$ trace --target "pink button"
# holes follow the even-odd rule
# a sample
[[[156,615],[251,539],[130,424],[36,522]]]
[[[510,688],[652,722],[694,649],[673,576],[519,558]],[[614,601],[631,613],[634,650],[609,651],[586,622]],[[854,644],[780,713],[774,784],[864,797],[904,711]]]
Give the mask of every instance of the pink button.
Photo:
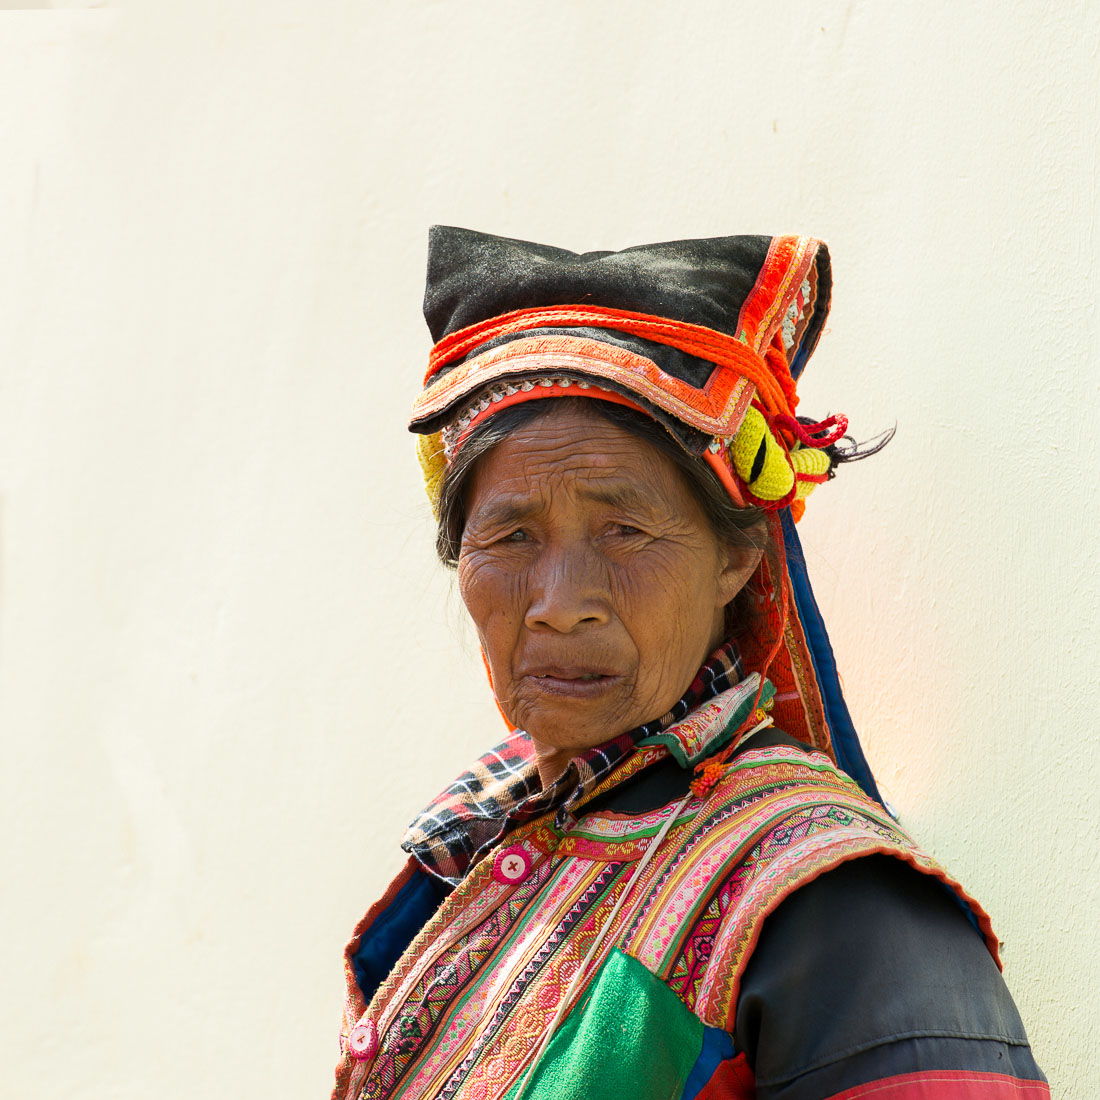
[[[370,1020],[363,1020],[352,1029],[349,1038],[349,1049],[354,1059],[362,1061],[372,1059],[376,1053],[378,1048],[377,1028],[374,1022]]]
[[[498,882],[508,885],[514,885],[522,882],[530,875],[532,868],[530,859],[525,851],[519,846],[513,846],[501,850],[494,859],[493,876]]]

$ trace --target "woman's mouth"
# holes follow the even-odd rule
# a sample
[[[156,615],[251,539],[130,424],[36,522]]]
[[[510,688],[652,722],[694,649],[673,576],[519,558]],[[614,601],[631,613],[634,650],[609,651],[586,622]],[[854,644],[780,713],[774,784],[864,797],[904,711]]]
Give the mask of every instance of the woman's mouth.
[[[585,673],[575,677],[554,677],[550,674],[537,674],[536,679],[549,679],[553,678],[568,679],[575,679],[585,681],[595,680],[603,678],[603,674],[597,673]]]
[[[620,680],[619,676],[610,672],[578,669],[556,669],[535,670],[524,677],[533,685],[535,690],[541,693],[581,699],[597,697],[607,691]]]

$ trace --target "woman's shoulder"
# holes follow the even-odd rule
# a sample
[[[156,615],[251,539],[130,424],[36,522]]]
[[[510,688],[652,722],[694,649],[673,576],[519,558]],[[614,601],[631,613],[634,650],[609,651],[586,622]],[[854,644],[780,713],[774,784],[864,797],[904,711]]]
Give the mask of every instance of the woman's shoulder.
[[[709,960],[698,989],[694,1008],[707,1025],[732,1030],[743,977],[769,919],[786,901],[847,864],[885,856],[916,878],[926,877],[985,936],[985,948],[975,936],[978,946],[996,959],[997,944],[987,914],[938,863],[916,845],[885,807],[867,796],[823,754],[808,749],[784,735],[773,733],[735,756],[679,839],[683,846],[678,876],[685,881],[707,881],[706,894],[713,899],[707,913],[717,924],[707,948]]]
[[[1034,1084],[1037,1095],[1045,1095],[1020,1017],[994,960],[950,891],[898,860],[876,855],[842,864],[788,896],[765,921],[742,978],[733,1033],[754,1071],[758,1096],[830,1096],[861,1085],[933,1071],[943,1078],[1001,1078]]]

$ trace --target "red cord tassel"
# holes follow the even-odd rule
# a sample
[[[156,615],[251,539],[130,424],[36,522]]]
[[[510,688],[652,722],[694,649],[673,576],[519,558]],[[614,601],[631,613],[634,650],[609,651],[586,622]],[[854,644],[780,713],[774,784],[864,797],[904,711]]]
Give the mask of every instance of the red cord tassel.
[[[820,422],[809,424],[804,424],[793,417],[785,414],[775,414],[770,421],[775,427],[791,432],[805,447],[821,449],[836,443],[846,434],[848,427],[848,418],[841,414],[833,415]]]

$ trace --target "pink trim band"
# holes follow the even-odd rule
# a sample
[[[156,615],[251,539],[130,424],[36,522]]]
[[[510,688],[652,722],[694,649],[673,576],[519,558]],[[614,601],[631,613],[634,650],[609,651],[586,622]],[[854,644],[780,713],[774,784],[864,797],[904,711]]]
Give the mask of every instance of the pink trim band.
[[[966,1071],[922,1071],[868,1082],[834,1095],[827,1100],[930,1100],[1050,1100],[1049,1086],[1044,1082],[1024,1080],[1000,1074]]]

